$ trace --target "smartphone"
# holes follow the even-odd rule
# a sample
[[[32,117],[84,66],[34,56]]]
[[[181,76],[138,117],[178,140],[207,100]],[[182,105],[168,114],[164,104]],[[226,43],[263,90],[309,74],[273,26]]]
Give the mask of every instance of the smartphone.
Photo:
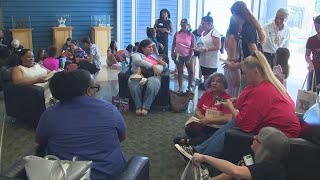
[[[226,99],[221,98],[220,96],[216,96],[216,101],[225,102],[226,102]]]

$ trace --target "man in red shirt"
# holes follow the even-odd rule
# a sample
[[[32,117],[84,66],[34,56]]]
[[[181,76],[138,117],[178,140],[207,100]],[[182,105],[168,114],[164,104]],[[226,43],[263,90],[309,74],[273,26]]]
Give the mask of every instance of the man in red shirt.
[[[315,85],[313,91],[315,91],[315,86],[320,85],[320,15],[314,18],[314,24],[317,34],[308,38],[306,45],[305,59],[309,65],[308,69],[309,69],[308,88],[308,90],[311,90],[312,79],[313,77],[313,73],[314,71],[316,76]],[[311,56],[311,52],[312,54],[312,59]],[[319,88],[318,91],[319,93]]]

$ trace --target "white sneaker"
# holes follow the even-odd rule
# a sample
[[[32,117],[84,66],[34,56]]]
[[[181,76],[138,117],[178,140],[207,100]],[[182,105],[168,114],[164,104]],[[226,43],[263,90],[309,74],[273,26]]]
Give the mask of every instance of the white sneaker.
[[[130,76],[130,79],[133,80],[141,80],[142,78],[142,76],[137,74],[134,74]]]
[[[139,83],[141,86],[145,85],[147,83],[148,79],[146,78],[142,78]]]
[[[188,145],[183,145],[175,144],[175,147],[182,156],[182,157],[185,162],[189,162],[187,161],[192,160],[192,155],[193,157],[194,152],[192,147]]]

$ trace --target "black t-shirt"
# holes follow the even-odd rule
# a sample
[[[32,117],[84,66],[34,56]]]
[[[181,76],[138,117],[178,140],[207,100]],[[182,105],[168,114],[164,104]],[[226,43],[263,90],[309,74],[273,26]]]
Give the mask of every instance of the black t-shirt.
[[[252,54],[249,52],[248,44],[252,44],[253,43],[257,45],[258,40],[257,31],[255,27],[250,23],[245,23],[242,28],[241,34],[242,44],[243,58],[245,58]]]
[[[169,31],[170,30],[170,26],[171,22],[169,19],[165,20],[161,19],[159,19],[158,18],[156,27],[159,28],[165,28]],[[165,45],[166,44],[168,44],[168,34],[167,32],[161,33],[163,32],[157,32],[157,41]]]
[[[261,162],[263,163],[259,163],[248,166],[248,168],[251,174],[252,180],[286,180],[285,168],[284,167],[280,162],[275,162],[271,163],[267,162]]]

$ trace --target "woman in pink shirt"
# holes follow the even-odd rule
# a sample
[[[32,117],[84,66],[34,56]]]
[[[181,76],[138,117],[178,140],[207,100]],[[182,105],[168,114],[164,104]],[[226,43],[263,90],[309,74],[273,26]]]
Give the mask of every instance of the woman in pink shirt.
[[[193,80],[194,62],[193,64],[192,59],[194,44],[194,36],[190,30],[190,26],[187,19],[182,19],[180,25],[181,23],[181,30],[175,33],[172,46],[171,55],[172,58],[177,66],[178,72],[178,80],[179,88],[178,92],[182,92],[182,88],[183,68],[184,64],[187,68],[188,74],[188,89],[189,91],[193,90],[191,88]]]
[[[48,49],[48,57],[44,60],[43,65],[46,68],[51,71],[56,70],[59,68],[59,61],[57,58],[56,60],[57,48],[53,46],[50,46]]]

